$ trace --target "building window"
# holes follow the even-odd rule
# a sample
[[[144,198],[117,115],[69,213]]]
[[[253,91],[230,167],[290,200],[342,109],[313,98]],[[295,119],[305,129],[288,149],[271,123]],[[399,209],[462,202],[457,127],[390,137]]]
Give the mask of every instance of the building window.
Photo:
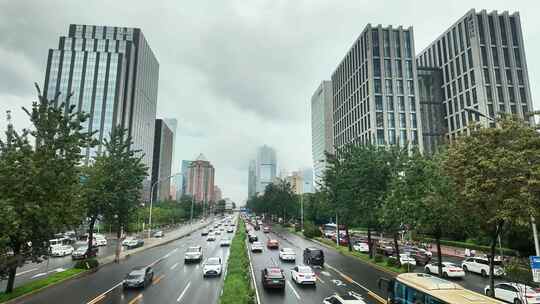
[[[474,86],[475,84],[474,70],[471,70],[469,75],[471,83],[471,86]]]
[[[415,112],[416,110],[416,108],[415,97],[409,97],[409,101],[410,109],[411,112]]]
[[[496,47],[492,47],[491,49],[492,53],[494,66],[498,67],[499,65],[499,59],[498,52]]]
[[[387,113],[388,127],[391,128],[395,128],[395,117],[394,113]]]
[[[407,137],[407,131],[405,130],[400,130],[400,144],[404,146],[405,145],[406,145],[408,140]]]
[[[493,46],[496,42],[496,36],[494,23],[493,16],[489,15],[491,16],[488,16],[488,20],[490,36],[491,43]]]
[[[387,106],[387,111],[393,112],[394,110],[394,103],[393,96],[386,96]]]
[[[384,117],[382,112],[377,112],[376,115],[376,124],[377,128],[384,128]]]
[[[510,61],[508,48],[503,48],[503,55],[504,63],[505,67],[510,67]]]
[[[409,31],[405,31],[403,32],[404,36],[404,40],[405,56],[406,58],[410,58],[412,57],[411,38],[410,33]]]
[[[378,95],[376,95],[375,98],[376,107],[376,111],[383,111],[383,103],[382,96]]]
[[[503,16],[499,16],[499,22],[501,33],[501,40],[503,45],[507,45],[507,41],[506,26]]]
[[[485,44],[485,39],[484,28],[483,19],[482,15],[477,15],[478,29],[479,30],[480,42],[481,44]]]
[[[397,94],[402,94],[404,93],[403,86],[403,81],[399,80],[396,81],[397,90]]]
[[[390,43],[390,34],[388,30],[384,30],[383,33],[383,39],[384,47],[383,45],[384,51],[384,56],[386,57],[390,57],[390,52],[391,48]]]
[[[411,128],[415,128],[416,130],[417,126],[417,120],[416,115],[415,113],[411,113]]]
[[[402,67],[401,60],[397,59],[395,62],[396,66],[396,76],[399,77],[403,77],[403,71]]]
[[[385,77],[392,77],[392,63],[390,59],[385,59],[384,61],[385,73]]]
[[[484,68],[483,71],[484,76],[484,80],[486,84],[490,84],[491,83],[490,78],[489,70],[488,68]]]
[[[501,78],[500,69],[497,68],[495,69],[494,70],[496,82],[496,84],[501,84]]]
[[[519,44],[518,33],[517,26],[515,21],[515,17],[510,17],[510,24],[511,28],[512,42],[514,46],[518,46]]]
[[[382,93],[381,84],[381,80],[379,79],[374,79],[374,85],[375,93],[380,93],[378,94]]]
[[[398,108],[400,112],[405,112],[405,101],[403,96],[398,96],[398,107],[400,108]]]
[[[379,77],[381,76],[381,72],[380,59],[373,59],[374,77]]]
[[[414,95],[414,84],[412,80],[408,80],[407,82],[407,86],[408,94],[410,95]]]
[[[405,113],[400,113],[399,116],[399,124],[400,128],[406,128],[406,117]]]
[[[372,32],[372,36],[373,52],[373,56],[375,57],[379,57],[380,55],[379,38],[378,31],[377,29],[373,29]]]
[[[401,57],[401,49],[400,36],[399,31],[395,31],[393,32],[395,43],[395,56],[397,57]]]
[[[488,102],[492,102],[493,100],[493,96],[491,86],[486,86],[486,97]]]
[[[520,53],[518,48],[514,48],[515,62],[517,67],[522,67],[522,65]]]
[[[389,142],[390,145],[395,145],[396,143],[396,134],[395,130],[391,129],[393,130],[388,130],[388,134]]]
[[[387,94],[392,94],[393,92],[392,84],[392,80],[390,79],[386,79],[385,82],[385,90]]]
[[[406,69],[406,77],[409,78],[413,78],[413,67],[412,62],[411,60],[407,60],[405,61]]]

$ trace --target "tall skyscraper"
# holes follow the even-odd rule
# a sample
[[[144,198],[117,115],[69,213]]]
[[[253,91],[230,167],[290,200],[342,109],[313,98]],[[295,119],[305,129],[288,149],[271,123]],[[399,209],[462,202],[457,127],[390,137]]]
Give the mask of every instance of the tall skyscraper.
[[[533,123],[533,117],[526,118],[524,114],[533,110],[520,18],[519,13],[510,14],[506,11],[501,13],[494,11],[487,13],[485,9],[478,12],[472,8],[417,56],[417,66],[437,68],[441,70],[442,76],[441,89],[446,132],[445,136],[450,141],[460,134],[470,134],[468,126],[471,122],[480,122],[485,125],[494,126],[494,123],[466,109],[471,108],[479,112],[496,118],[497,113],[512,113]]]
[[[311,99],[311,119],[312,141],[312,153],[314,173],[316,181],[320,184],[326,164],[326,157],[325,152],[334,154],[333,137],[333,130],[332,89],[332,81],[323,81],[316,90]],[[310,181],[314,181],[312,177]]]
[[[181,172],[181,179],[180,186],[181,184],[180,191],[181,192],[180,196],[185,194],[187,193],[187,189],[188,171],[189,167],[193,161],[189,160],[182,160],[180,172]]]
[[[173,139],[172,144],[172,157],[171,174],[175,174],[180,173],[179,169],[176,164],[177,164],[176,159],[176,137],[177,123],[178,125],[177,119],[171,118],[164,118],[163,121],[168,127],[172,132]],[[176,198],[178,191],[177,191],[179,183],[178,182],[178,176],[171,179],[170,188],[170,193],[172,200],[178,199],[180,198]]]
[[[188,168],[187,181],[187,190],[186,194],[193,196],[197,202],[208,202],[213,201],[214,197],[214,178],[215,172],[214,168],[211,164],[205,157],[203,154],[200,154],[197,159],[190,164]]]
[[[256,193],[257,178],[256,171],[256,161],[254,160],[250,160],[249,162],[248,175],[248,198],[249,198],[253,197]]]
[[[76,110],[87,112],[91,116],[84,126],[89,132],[95,132],[95,138],[100,140],[107,138],[113,126],[121,126],[128,129],[133,141],[133,149],[141,150],[144,155],[143,162],[148,168],[149,177],[152,172],[154,126],[155,122],[159,72],[159,64],[140,29],[134,28],[71,24],[69,28],[68,36],[60,36],[58,49],[49,49],[43,91],[43,95],[52,100],[60,92],[59,101],[64,103],[68,95],[72,94],[68,106],[74,106]],[[102,145],[93,148],[89,148],[84,151],[87,161],[102,150]],[[150,178],[145,183],[145,189],[149,190]],[[145,199],[149,199],[149,191],[145,191]]]
[[[418,146],[421,151],[424,143],[419,139],[422,131],[421,123],[417,117],[417,111],[420,107],[418,98],[416,66],[414,58],[414,41],[412,28],[372,26],[368,24],[345,56],[332,75],[333,104],[334,146],[338,150],[349,144],[361,144],[370,143],[378,145],[403,145],[410,144]]]
[[[154,188],[154,192],[152,193],[154,201],[161,201],[169,199],[170,193],[170,182],[173,148],[173,133],[162,119],[156,119],[155,126],[154,142],[153,161],[151,181],[152,186],[155,182],[159,182]]]
[[[277,172],[277,164],[276,153],[274,149],[266,145],[260,146],[257,151],[256,168],[256,192],[260,193],[264,192],[267,185],[273,182]]]
[[[445,141],[444,137],[447,131],[445,118],[444,117],[444,107],[441,90],[442,80],[442,74],[440,69],[436,68],[418,67],[417,71],[419,88],[420,111],[420,115],[422,122],[422,138],[424,145],[424,153],[431,155],[435,153],[440,145]]]

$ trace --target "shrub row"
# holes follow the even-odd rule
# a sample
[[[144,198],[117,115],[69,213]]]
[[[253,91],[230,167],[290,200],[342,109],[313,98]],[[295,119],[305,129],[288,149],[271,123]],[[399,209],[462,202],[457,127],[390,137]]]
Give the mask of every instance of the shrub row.
[[[99,266],[99,262],[94,258],[88,258],[90,259],[86,259],[77,261],[75,265],[74,264],[74,268],[79,269],[83,269],[85,270],[97,268]]]
[[[251,287],[250,282],[250,265],[245,241],[246,237],[245,226],[242,220],[239,221],[235,236],[232,240],[228,262],[227,271],[227,275],[224,281],[223,292],[219,301],[220,304],[247,304],[254,303],[254,292]]]

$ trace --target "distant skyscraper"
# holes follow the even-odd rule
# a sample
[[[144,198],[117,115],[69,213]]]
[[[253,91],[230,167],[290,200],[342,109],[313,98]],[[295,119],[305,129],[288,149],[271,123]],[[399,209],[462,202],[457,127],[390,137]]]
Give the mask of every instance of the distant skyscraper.
[[[180,185],[181,185],[180,190],[181,194],[179,195],[183,195],[187,193],[187,185],[188,175],[188,171],[190,164],[194,161],[188,160],[182,160],[181,167],[181,175],[182,177]]]
[[[256,170],[256,161],[254,160],[250,160],[249,162],[248,175],[248,198],[250,198],[256,194],[257,177]]]
[[[265,189],[268,184],[272,183],[276,176],[277,170],[277,166],[276,153],[274,149],[268,146],[264,145],[259,147],[257,151],[256,168],[256,178],[257,176],[256,192],[262,193]]]
[[[485,125],[495,126],[495,124],[478,115],[472,113],[466,109],[470,108],[495,118],[499,112],[510,113],[533,122],[533,118],[526,118],[524,114],[533,110],[520,18],[519,13],[510,14],[506,11],[500,14],[496,11],[488,13],[484,10],[478,12],[472,9],[445,31],[416,57],[418,66],[440,69],[441,73],[438,89],[442,91],[442,96],[445,136],[450,141],[462,134],[470,134],[468,125],[479,121]]]
[[[423,149],[423,142],[419,140],[422,130],[421,123],[417,117],[417,111],[420,107],[418,99],[416,65],[414,58],[413,28],[371,26],[369,23],[349,50],[332,75],[333,105],[334,145],[338,150],[349,144],[363,144],[370,143],[378,145],[402,145],[411,144]]]
[[[161,201],[169,199],[170,191],[170,181],[172,160],[173,140],[173,133],[162,119],[156,119],[155,126],[153,161],[151,181],[152,186],[155,182],[160,182],[154,187],[153,198],[154,201]]]
[[[213,201],[214,195],[214,178],[215,172],[214,168],[211,164],[205,157],[203,154],[200,154],[198,158],[190,164],[188,169],[187,184],[187,190],[186,194],[193,196],[197,202],[208,202]]]
[[[143,154],[143,162],[148,168],[149,177],[152,172],[154,126],[155,122],[159,72],[159,64],[140,29],[135,28],[83,25],[71,24],[68,35],[60,37],[58,49],[49,49],[43,92],[48,99],[52,99],[60,92],[59,102],[65,102],[67,96],[72,93],[68,106],[74,106],[76,110],[88,113],[91,117],[84,125],[85,129],[95,133],[95,138],[100,140],[107,138],[113,126],[121,126],[128,129],[133,141],[133,149],[141,150]],[[87,160],[102,151],[102,145],[83,151]],[[150,180],[145,181],[145,199],[149,198],[149,188]]]
[[[213,201],[216,202],[222,199],[222,192],[220,188],[216,185],[214,187]]]
[[[177,119],[171,118],[168,119],[166,118],[163,119],[164,122],[169,128],[172,132],[173,139],[172,158],[171,174],[175,174],[179,173],[179,168],[177,167],[176,152],[176,135],[177,123]],[[177,182],[179,177],[171,178],[171,182],[170,191],[172,199],[177,199],[176,196],[178,192],[177,190],[179,185]]]
[[[312,141],[312,149],[313,165],[316,181],[320,183],[324,173],[324,169],[326,165],[326,157],[325,152],[334,154],[333,139],[333,124],[332,95],[332,81],[323,81],[316,90],[311,99],[311,119]],[[313,178],[309,179],[313,182]]]

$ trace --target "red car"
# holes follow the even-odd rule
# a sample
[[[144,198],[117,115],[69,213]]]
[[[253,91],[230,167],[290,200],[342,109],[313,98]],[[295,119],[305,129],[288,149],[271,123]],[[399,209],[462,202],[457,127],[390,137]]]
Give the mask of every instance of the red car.
[[[269,239],[267,242],[267,248],[270,249],[278,249],[279,247],[279,242],[277,240],[273,239]]]
[[[348,238],[345,236],[340,236],[339,240],[339,244],[343,246],[349,245],[348,244]],[[335,242],[336,242],[336,237],[335,235],[330,238]]]
[[[285,277],[284,273],[282,269],[277,267],[269,267],[262,270],[261,281],[262,279],[262,284],[264,288],[271,288],[284,289],[285,287]]]

